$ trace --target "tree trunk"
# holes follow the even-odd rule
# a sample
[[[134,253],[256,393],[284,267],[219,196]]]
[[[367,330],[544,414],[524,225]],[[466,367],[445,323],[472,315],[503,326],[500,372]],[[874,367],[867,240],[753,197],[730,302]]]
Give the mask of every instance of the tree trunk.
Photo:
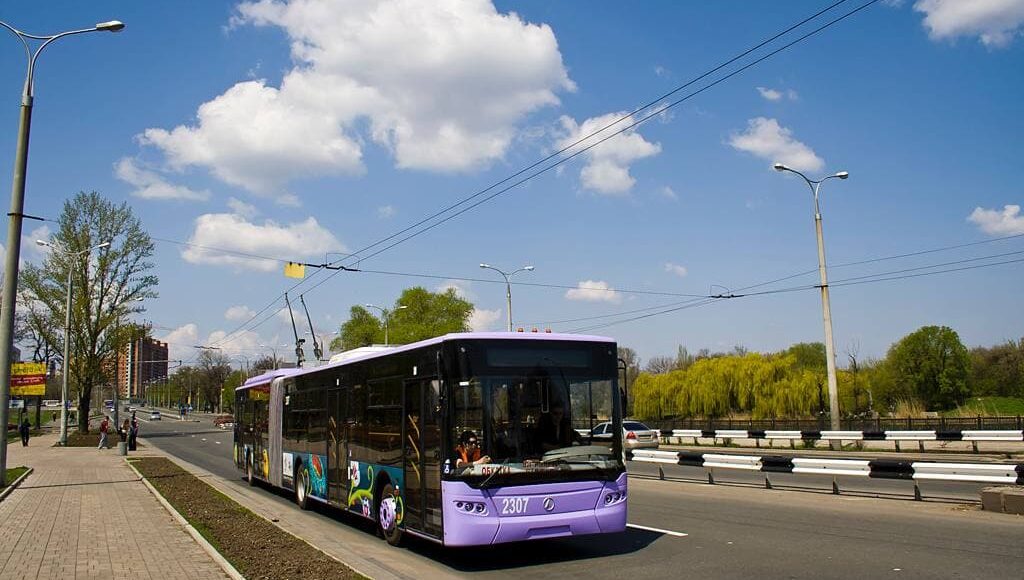
[[[91,383],[83,386],[79,399],[78,410],[78,428],[80,433],[89,433],[89,425],[90,403],[92,387]]]

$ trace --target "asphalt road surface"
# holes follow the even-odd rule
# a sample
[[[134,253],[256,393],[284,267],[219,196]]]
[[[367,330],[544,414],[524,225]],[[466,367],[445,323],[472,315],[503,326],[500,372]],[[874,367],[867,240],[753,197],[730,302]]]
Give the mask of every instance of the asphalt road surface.
[[[666,466],[667,481],[659,481],[656,465],[631,463],[629,530],[621,534],[470,549],[451,550],[413,539],[398,549],[389,547],[358,521],[329,508],[310,514],[312,524],[326,527],[362,555],[385,555],[374,560],[400,577],[415,569],[418,577],[468,576],[484,578],[519,578],[527,574],[585,578],[734,578],[755,576],[774,578],[1024,578],[1024,518],[981,511],[976,503],[978,484],[925,484],[926,502],[913,501],[912,482],[840,478],[841,495],[832,495],[831,478],[772,475],[773,489],[764,489],[763,473],[715,472],[716,485],[707,485],[704,470]],[[208,420],[184,423],[167,417],[163,421],[143,423],[141,435],[146,442],[224,478],[238,480],[241,476],[231,462],[232,432],[214,428]],[[258,489],[286,510],[297,510],[284,493]]]

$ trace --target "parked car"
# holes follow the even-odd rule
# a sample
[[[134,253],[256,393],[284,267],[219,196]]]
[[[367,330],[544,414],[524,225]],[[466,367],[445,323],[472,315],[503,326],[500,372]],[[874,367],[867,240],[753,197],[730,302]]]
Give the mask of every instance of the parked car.
[[[222,429],[226,429],[233,428],[233,423],[234,419],[232,415],[224,414],[225,415],[220,415],[214,418],[213,423],[216,426]]]
[[[160,411],[158,411],[154,410],[150,412],[150,420],[161,420],[161,415]]]
[[[650,428],[641,422],[633,420],[623,420],[623,430],[624,436],[623,441],[625,449],[658,449],[660,432]],[[592,438],[596,440],[605,439],[611,439],[612,430],[612,422],[606,422],[595,426],[591,434]]]

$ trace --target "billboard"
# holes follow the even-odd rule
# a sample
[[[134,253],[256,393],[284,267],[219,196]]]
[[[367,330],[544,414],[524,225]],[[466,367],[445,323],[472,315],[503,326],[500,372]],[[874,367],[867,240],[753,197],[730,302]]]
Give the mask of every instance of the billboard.
[[[17,362],[11,364],[11,373],[10,396],[43,396],[45,393],[46,381],[46,366],[44,363],[22,362]]]

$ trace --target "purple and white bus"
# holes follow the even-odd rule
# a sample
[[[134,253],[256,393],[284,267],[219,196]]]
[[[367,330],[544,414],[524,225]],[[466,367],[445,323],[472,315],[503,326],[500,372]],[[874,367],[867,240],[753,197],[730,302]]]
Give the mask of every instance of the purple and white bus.
[[[386,541],[396,545],[405,533],[454,547],[624,531],[627,522],[627,481],[623,459],[621,418],[622,400],[617,380],[617,349],[614,341],[604,337],[540,333],[456,333],[395,348],[370,347],[336,355],[328,365],[315,368],[272,371],[253,378],[237,389],[234,460],[250,482],[258,480],[293,491],[299,507],[306,508],[312,500],[329,504],[373,520]],[[590,440],[593,426],[612,421],[612,439]],[[481,451],[465,451],[471,438]]]

